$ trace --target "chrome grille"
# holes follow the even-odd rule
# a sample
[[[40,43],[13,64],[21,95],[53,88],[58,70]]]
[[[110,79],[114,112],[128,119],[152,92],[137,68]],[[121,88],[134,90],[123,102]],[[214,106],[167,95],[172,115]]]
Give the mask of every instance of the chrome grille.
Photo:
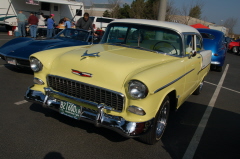
[[[113,108],[114,110],[118,111],[122,111],[124,103],[124,97],[119,93],[112,91],[99,87],[76,81],[58,76],[48,75],[48,81],[49,87],[50,87],[54,90],[65,94],[74,97],[93,102],[98,103],[98,104],[103,103],[108,106]]]

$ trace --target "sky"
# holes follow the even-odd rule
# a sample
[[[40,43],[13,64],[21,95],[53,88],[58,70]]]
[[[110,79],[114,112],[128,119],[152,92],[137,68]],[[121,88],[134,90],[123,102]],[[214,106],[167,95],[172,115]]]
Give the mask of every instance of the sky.
[[[213,22],[219,25],[223,24],[225,20],[226,20],[229,18],[238,18],[238,22],[236,26],[234,28],[234,33],[239,34],[240,34],[240,0],[201,0],[204,4],[204,6],[202,10],[202,17],[206,17],[206,21],[211,22]],[[197,1],[198,0],[170,0],[174,2],[175,7],[180,8],[184,5],[187,5],[193,2],[193,3]],[[108,3],[108,0],[92,0],[92,2],[97,3]],[[127,3],[131,4],[133,0],[119,0],[123,3]],[[90,0],[85,0],[85,2],[88,1]],[[80,1],[82,0],[78,0]]]

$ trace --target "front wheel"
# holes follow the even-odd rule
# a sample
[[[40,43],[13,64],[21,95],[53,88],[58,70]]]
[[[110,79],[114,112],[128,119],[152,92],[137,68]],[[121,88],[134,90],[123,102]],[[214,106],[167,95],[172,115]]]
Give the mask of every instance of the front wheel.
[[[167,125],[168,115],[169,117],[170,104],[170,100],[168,96],[166,96],[162,103],[160,108],[157,114],[156,115],[154,122],[154,124],[150,131],[148,132],[144,135],[140,137],[140,140],[145,143],[152,145],[154,144],[161,139],[162,136]]]

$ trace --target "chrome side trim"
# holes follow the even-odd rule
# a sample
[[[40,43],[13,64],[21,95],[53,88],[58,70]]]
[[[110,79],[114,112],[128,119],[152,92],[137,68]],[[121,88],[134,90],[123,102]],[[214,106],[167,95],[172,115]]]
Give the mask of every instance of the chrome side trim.
[[[196,69],[193,69],[189,71],[176,79],[165,85],[161,87],[155,91],[154,90],[154,94],[162,90],[176,82],[188,74],[194,70]]]
[[[198,73],[198,74],[207,68],[210,64],[210,62],[208,65],[201,69]]]

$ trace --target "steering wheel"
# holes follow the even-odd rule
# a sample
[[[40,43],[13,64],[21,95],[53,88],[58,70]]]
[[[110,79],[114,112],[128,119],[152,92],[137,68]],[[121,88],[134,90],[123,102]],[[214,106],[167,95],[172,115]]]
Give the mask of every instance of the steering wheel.
[[[153,50],[160,51],[161,52],[165,52],[171,54],[177,54],[178,53],[177,50],[174,45],[169,42],[164,41],[160,41],[158,42],[153,46]],[[164,43],[167,44],[173,48],[172,50],[170,47],[166,47],[165,48]],[[175,50],[175,53],[172,53],[173,50]]]

